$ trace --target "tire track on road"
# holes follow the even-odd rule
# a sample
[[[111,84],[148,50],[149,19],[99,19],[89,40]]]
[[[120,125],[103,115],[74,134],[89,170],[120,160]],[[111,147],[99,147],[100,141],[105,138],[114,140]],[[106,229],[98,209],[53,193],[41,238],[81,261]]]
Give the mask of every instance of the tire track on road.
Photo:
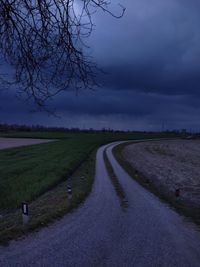
[[[91,193],[87,199],[78,209],[64,217],[49,227],[41,230],[40,232],[29,235],[25,239],[11,242],[8,247],[0,247],[0,266],[7,267],[23,266],[62,267],[80,266],[89,267],[99,266],[120,267],[132,266],[137,267],[141,266],[150,267],[158,266],[167,267],[200,267],[200,256],[199,252],[200,242],[200,233],[195,229],[194,225],[185,223],[182,217],[165,205],[159,201],[159,199],[143,188],[138,184],[125,172],[112,155],[112,149],[117,143],[101,147],[97,152],[96,161],[96,174],[93,188]],[[119,201],[109,177],[104,163],[103,152],[107,147],[107,156],[126,194],[129,205],[125,213],[120,207]]]

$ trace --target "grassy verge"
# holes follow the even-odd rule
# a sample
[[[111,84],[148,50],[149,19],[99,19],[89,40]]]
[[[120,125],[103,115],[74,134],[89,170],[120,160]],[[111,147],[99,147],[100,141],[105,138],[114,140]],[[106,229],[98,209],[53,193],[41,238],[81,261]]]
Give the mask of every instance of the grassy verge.
[[[121,166],[126,170],[128,174],[140,184],[147,189],[153,193],[166,203],[167,203],[174,209],[182,215],[186,216],[187,219],[191,220],[197,224],[199,227],[200,225],[200,208],[196,207],[190,206],[183,202],[173,194],[169,194],[164,186],[160,184],[155,184],[146,177],[138,170],[133,167],[124,157],[122,151],[123,153],[123,150],[126,146],[132,144],[130,143],[125,143],[117,146],[113,149],[113,152],[115,157]]]
[[[23,234],[45,225],[62,216],[83,201],[91,190],[94,173],[95,164],[94,159],[95,159],[94,152],[100,146],[107,143],[119,140],[123,140],[153,138],[158,138],[160,134],[138,133],[49,133],[33,133],[30,132],[26,133],[11,133],[9,137],[32,137],[54,139],[52,138],[60,139],[59,141],[43,144],[4,150],[0,150],[0,239],[0,243],[19,237]],[[22,222],[20,206],[23,201],[29,202],[30,220],[26,226],[22,226]],[[70,203],[67,198],[66,187],[69,182],[72,183],[73,197]],[[84,175],[85,179],[79,179]]]
[[[44,137],[44,134],[46,138],[61,138],[59,141],[36,145],[12,149],[8,149],[0,151],[0,185],[0,214],[8,213],[7,211],[15,209],[19,207],[23,201],[30,202],[34,200],[50,189],[54,187],[62,181],[66,180],[79,166],[88,156],[96,148],[103,144],[118,140],[126,140],[142,138],[150,138],[157,137],[157,134],[151,134],[145,133],[141,134],[135,133],[130,133],[128,134],[122,133],[48,133],[34,133],[34,137]],[[32,133],[21,133],[29,137],[33,136]]]
[[[14,212],[9,213],[3,217],[0,221],[0,244],[6,244],[9,240],[17,238],[25,234],[48,224],[56,219],[61,217],[68,212],[74,208],[80,203],[84,200],[91,190],[95,171],[95,152],[93,152],[86,161],[81,164],[80,166],[73,174],[70,178],[70,184],[72,188],[72,198],[73,199],[69,200],[67,194],[67,186],[69,183],[69,179],[66,181],[61,183],[51,190],[45,193],[34,201],[30,203],[29,208],[29,221],[27,225],[23,226],[22,223],[22,218],[21,211],[22,210],[18,209]]]
[[[104,150],[104,159],[105,165],[107,169],[109,176],[114,187],[117,195],[119,198],[121,207],[125,209],[126,208],[128,207],[128,203],[126,199],[126,196],[124,190],[119,181],[117,177],[109,160],[106,153],[106,150]]]
[[[1,185],[0,190],[0,214],[4,214],[11,210],[18,208],[23,201],[31,202],[44,193],[54,187],[59,183],[63,181],[73,173],[95,148],[95,144],[81,140],[70,139],[66,140],[62,140],[45,144],[24,147],[13,149],[9,149],[0,151],[0,174],[1,172],[0,181]]]

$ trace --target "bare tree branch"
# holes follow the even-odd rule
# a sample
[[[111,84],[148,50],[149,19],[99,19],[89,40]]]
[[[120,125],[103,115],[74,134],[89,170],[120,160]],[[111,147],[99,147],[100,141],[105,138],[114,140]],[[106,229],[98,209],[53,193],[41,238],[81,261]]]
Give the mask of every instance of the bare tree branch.
[[[21,85],[22,90],[28,97],[33,99],[37,105],[41,107],[45,105],[46,100],[54,96],[64,90],[71,88],[77,89],[82,88],[92,88],[96,83],[95,79],[97,67],[83,51],[87,48],[83,40],[91,34],[93,27],[92,15],[99,9],[117,18],[123,16],[125,9],[121,6],[121,12],[118,16],[112,13],[109,9],[110,2],[106,0],[0,0],[0,52],[8,63],[14,67],[15,71],[15,78],[14,82],[20,86]]]

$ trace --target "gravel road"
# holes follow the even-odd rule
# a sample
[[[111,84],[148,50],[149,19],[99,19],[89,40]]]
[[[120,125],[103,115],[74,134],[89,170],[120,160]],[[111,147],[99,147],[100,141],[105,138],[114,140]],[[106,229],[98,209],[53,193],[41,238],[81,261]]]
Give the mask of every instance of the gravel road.
[[[159,201],[156,197],[144,189],[131,178],[127,174],[119,165],[113,157],[111,150],[113,145],[107,147],[107,154],[122,186],[124,188],[128,202],[128,208],[124,211],[121,207],[113,187],[106,171],[103,159],[103,152],[106,146],[100,148],[97,153],[96,174],[95,180],[92,192],[85,202],[75,211],[47,228],[26,237],[25,239],[11,242],[8,247],[0,247],[0,266],[6,267],[9,266],[60,266],[102,266],[117,267],[134,266],[171,267],[175,266],[186,267],[200,267],[200,233],[193,224],[186,221],[167,206]]]

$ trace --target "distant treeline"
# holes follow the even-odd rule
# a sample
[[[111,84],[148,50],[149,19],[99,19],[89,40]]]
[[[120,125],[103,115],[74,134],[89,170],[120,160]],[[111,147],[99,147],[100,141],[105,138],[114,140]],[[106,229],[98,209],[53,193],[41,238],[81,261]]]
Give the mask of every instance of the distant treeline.
[[[116,132],[120,133],[127,132],[133,132],[131,131],[114,130],[109,128],[108,129],[104,128],[100,129],[102,130],[98,130],[91,128],[85,129],[81,129],[77,127],[68,128],[66,127],[51,127],[39,125],[29,125],[5,124],[0,124],[0,132],[9,132],[13,131],[28,132],[69,132]]]
[[[131,131],[115,130],[108,128],[103,128],[100,130],[95,129],[91,128],[83,129],[76,127],[69,128],[65,127],[51,127],[39,125],[29,125],[5,124],[0,124],[0,132],[10,132],[14,131],[27,132],[66,132],[114,132],[118,133],[131,132],[137,132],[135,131]]]
[[[3,123],[5,124],[0,124],[0,132],[16,132],[14,131],[23,132],[69,132],[104,132],[123,133],[146,133],[149,131],[143,131],[119,130],[115,130],[108,128],[102,128],[101,130],[97,130],[92,128],[84,129],[76,128],[56,127],[50,127],[39,125],[23,125],[11,124],[7,124]],[[159,131],[159,132],[175,134],[180,135],[178,134],[187,135],[191,134],[185,130],[187,129],[183,129],[181,130],[171,130]]]

